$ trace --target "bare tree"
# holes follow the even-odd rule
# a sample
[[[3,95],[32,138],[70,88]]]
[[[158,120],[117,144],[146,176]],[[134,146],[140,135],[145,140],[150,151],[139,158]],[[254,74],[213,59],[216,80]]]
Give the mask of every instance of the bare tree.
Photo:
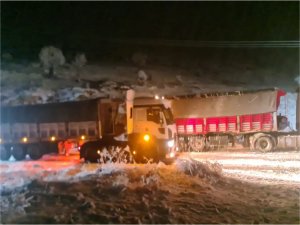
[[[61,50],[52,46],[46,46],[42,48],[39,55],[40,60],[44,69],[45,74],[47,78],[51,78],[54,77],[55,71],[57,67],[63,65],[65,62],[65,58]]]
[[[142,86],[146,85],[148,81],[152,80],[152,76],[148,74],[142,70],[139,70],[137,74],[137,81],[138,85]]]
[[[86,57],[84,53],[78,53],[78,55],[77,53],[73,62],[74,67],[75,65],[76,71],[76,75],[79,82],[81,78],[80,79],[81,68],[86,65],[87,61]]]

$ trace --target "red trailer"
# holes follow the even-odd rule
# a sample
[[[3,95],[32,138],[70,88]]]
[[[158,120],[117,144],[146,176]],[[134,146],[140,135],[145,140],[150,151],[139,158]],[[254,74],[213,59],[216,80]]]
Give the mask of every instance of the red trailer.
[[[274,89],[265,90],[206,95],[201,97],[178,99],[172,101],[172,108],[176,124],[178,145],[180,150],[184,150],[201,151],[205,149],[233,146],[237,143],[239,143],[246,147],[263,151],[269,151],[279,147],[289,147],[300,148],[300,137],[298,131],[286,133],[281,131],[288,125],[288,120],[286,117],[277,115],[277,110],[280,103],[280,97],[286,94],[283,90]],[[292,140],[290,144],[282,143],[287,137]],[[298,97],[298,105],[299,103],[299,95]]]

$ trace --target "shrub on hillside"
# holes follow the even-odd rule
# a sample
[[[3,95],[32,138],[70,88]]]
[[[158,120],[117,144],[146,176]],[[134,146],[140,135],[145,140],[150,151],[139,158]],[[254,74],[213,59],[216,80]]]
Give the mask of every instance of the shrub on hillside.
[[[42,48],[39,55],[40,60],[44,69],[45,75],[47,78],[51,78],[54,76],[56,68],[59,66],[63,65],[65,62],[65,58],[61,50],[55,47],[51,46],[46,46]]]
[[[87,61],[86,57],[84,53],[78,53],[78,55],[77,53],[73,62],[73,64],[76,70],[76,75],[78,80],[80,80],[80,78],[81,68],[86,65]]]

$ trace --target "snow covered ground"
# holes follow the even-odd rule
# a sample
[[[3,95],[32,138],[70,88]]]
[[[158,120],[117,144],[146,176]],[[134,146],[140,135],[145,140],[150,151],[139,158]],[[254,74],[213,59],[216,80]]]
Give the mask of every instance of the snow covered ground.
[[[78,159],[78,155],[70,156],[45,155],[41,160],[36,161],[26,160],[22,162],[0,162],[1,174],[1,223],[132,223],[278,223],[282,224],[299,223],[299,185],[300,159],[299,152],[262,153],[232,152],[208,152],[204,153],[186,153],[181,155],[172,166],[161,163],[144,165],[138,164],[84,164]]]
[[[198,153],[194,152],[181,154],[181,158],[188,159],[193,159],[202,162],[208,161],[222,165],[223,173],[225,176],[254,183],[285,184],[300,185],[300,151],[276,152],[266,153],[264,154],[256,152],[225,152],[206,152]]]
[[[254,153],[240,152],[211,152],[201,153],[182,154],[173,165],[155,164],[148,165],[130,164],[83,164],[76,155],[68,157],[53,155],[46,155],[39,161],[26,160],[22,162],[0,162],[1,223],[61,223],[206,223],[262,223],[299,224],[299,211],[300,159],[299,152]],[[139,68],[132,66],[110,66],[86,65],[78,77],[69,64],[59,69],[54,79],[43,79],[42,68],[38,65],[33,64],[25,66],[13,64],[1,69],[1,90],[0,94],[1,104],[14,105],[80,100],[99,97],[118,97],[125,89],[134,88],[140,95],[178,95],[222,91],[267,88],[280,84],[281,80],[275,81],[271,76],[265,79],[275,83],[266,83],[246,73],[242,76],[232,68],[226,72],[222,67],[222,77],[233,79],[223,81],[217,80],[204,69],[199,76],[188,70],[159,67],[145,68],[144,72],[153,78],[143,86],[137,84],[137,76]],[[295,129],[295,94],[290,92],[280,107],[279,112],[288,116],[291,122],[291,127]],[[237,79],[241,77],[243,82],[234,82],[233,70]],[[289,89],[295,90],[294,82]]]

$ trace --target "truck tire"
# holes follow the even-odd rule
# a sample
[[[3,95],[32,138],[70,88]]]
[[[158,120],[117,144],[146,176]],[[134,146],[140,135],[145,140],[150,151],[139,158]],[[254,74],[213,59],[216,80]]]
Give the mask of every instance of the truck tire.
[[[0,149],[0,159],[3,160],[7,160],[9,159],[11,155],[11,151],[9,147],[3,146],[1,144]]]
[[[80,158],[83,158],[86,163],[90,162],[92,163],[96,163],[100,160],[100,156],[98,152],[99,150],[100,152],[103,150],[104,146],[102,142],[98,140],[96,141],[90,141],[85,143],[81,146],[80,153]]]
[[[263,152],[268,152],[273,150],[275,146],[275,145],[271,137],[267,136],[262,136],[258,137],[255,141],[255,144],[254,145],[255,149],[260,151]]]
[[[206,144],[205,143],[205,139],[204,137],[194,136],[192,137],[190,137],[189,142],[189,146],[191,151],[200,152],[202,152],[204,149]]]
[[[136,152],[133,156],[134,161],[137,163],[142,164],[146,164],[151,162],[154,163],[158,163],[160,159],[159,158],[158,152],[159,152],[158,146],[155,145],[145,146],[141,144],[136,144],[131,150],[132,152]]]
[[[32,145],[28,146],[28,150],[27,150],[29,155],[32,160],[37,160],[41,158],[43,154],[42,150],[40,146],[41,145],[34,144],[36,145]]]
[[[25,159],[26,154],[26,150],[23,146],[19,145],[14,145],[16,146],[13,146],[12,150],[12,154],[16,160],[19,160],[17,161]]]
[[[86,152],[86,156],[84,158],[85,162],[88,163],[105,163],[104,158],[100,156],[97,152],[99,151],[97,150],[91,150]]]

